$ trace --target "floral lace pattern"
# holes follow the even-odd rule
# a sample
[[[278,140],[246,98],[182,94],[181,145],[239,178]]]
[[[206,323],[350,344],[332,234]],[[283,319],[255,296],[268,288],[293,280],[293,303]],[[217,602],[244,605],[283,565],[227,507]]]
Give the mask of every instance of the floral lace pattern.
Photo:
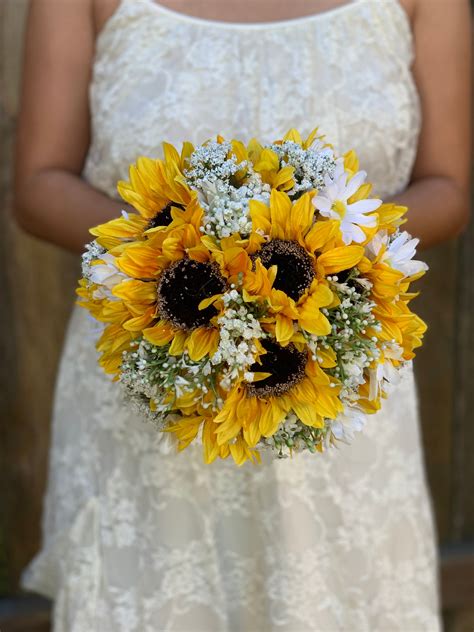
[[[198,445],[179,455],[169,453],[167,442],[123,405],[117,388],[96,365],[94,323],[77,307],[71,318],[57,383],[48,491],[45,504],[43,549],[24,573],[24,586],[55,598],[55,632],[160,632],[235,632],[368,630],[420,632],[440,630],[434,525],[422,459],[413,371],[408,371],[380,413],[372,417],[350,445],[319,455],[301,453],[291,459],[237,467],[229,460],[204,466]],[[411,73],[412,41],[408,20],[397,0],[356,0],[342,9],[291,22],[243,26],[185,18],[148,0],[123,0],[98,38],[91,90],[93,137],[84,172],[89,183],[115,197],[115,185],[138,155],[160,155],[162,139],[178,145],[184,137],[198,143],[217,133],[246,140],[256,134],[269,142],[293,126],[306,133],[318,122],[339,150],[355,147],[379,195],[391,195],[406,187],[415,156],[420,123],[419,102]]]

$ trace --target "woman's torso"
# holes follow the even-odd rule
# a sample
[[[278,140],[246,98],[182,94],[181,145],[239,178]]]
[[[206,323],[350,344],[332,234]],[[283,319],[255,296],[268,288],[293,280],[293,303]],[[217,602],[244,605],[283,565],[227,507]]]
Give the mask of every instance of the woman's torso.
[[[91,90],[92,142],[83,174],[93,185],[116,197],[116,181],[126,176],[129,164],[139,155],[160,156],[163,139],[179,146],[183,139],[198,143],[218,133],[247,140],[254,135],[267,142],[281,136],[291,126],[306,133],[317,124],[339,151],[355,148],[379,195],[389,195],[401,190],[407,185],[415,156],[420,123],[419,100],[410,68],[413,57],[413,41],[408,18],[399,0],[356,0],[322,13],[283,21],[249,24],[212,21],[175,12],[150,0],[122,0],[98,37]]]

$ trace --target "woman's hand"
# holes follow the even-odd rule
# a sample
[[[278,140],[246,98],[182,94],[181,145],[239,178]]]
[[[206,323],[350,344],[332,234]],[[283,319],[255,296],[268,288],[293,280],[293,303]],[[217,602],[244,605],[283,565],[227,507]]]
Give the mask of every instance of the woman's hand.
[[[97,27],[97,7],[93,0],[67,1],[47,0],[33,0],[28,17],[21,104],[17,140],[15,166],[15,214],[20,224],[30,233],[79,253],[90,238],[88,231],[90,227],[120,214],[120,210],[124,205],[110,199],[83,181],[80,176],[90,140],[88,93]]]
[[[471,35],[472,23],[468,0],[413,0],[410,9],[415,41],[415,52],[414,75],[421,99],[422,113],[422,126],[417,156],[409,188],[403,194],[394,196],[396,201],[409,207],[408,220],[404,228],[421,239],[421,247],[427,247],[456,236],[466,227],[469,217],[471,131]]]

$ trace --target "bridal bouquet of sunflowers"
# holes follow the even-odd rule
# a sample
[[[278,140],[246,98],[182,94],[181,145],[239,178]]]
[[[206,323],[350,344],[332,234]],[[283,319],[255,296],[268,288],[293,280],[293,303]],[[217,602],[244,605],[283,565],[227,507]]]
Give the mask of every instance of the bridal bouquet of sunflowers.
[[[184,141],[180,154],[171,144],[163,143],[163,159],[141,158],[130,169],[129,181],[118,182],[119,195],[135,210],[90,230],[94,238],[83,256],[83,276],[78,289],[79,301],[104,328],[97,344],[102,368],[120,382],[132,403],[162,431],[171,434],[179,451],[196,442],[202,445],[206,463],[231,456],[239,466],[248,460],[260,462],[262,450],[272,450],[277,458],[305,450],[320,452],[338,441],[349,441],[363,425],[366,413],[375,413],[421,342],[426,326],[410,309],[410,286],[428,267],[414,258],[417,241],[400,230],[407,208],[370,197],[371,188],[353,150],[339,157],[315,128],[304,141],[294,128],[281,139],[264,146],[254,138],[247,144],[219,136],[196,147]]]

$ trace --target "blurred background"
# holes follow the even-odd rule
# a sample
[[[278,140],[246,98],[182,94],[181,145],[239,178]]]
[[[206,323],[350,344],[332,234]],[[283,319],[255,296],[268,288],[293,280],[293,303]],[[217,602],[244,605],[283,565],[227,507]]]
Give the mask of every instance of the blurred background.
[[[47,468],[51,406],[55,375],[65,328],[74,297],[74,287],[79,274],[78,258],[22,234],[12,221],[10,212],[11,198],[12,152],[18,103],[24,21],[28,0],[0,0],[0,438],[0,627],[2,631],[46,632],[49,628],[49,604],[44,600],[18,592],[19,573],[39,548],[41,507]],[[474,224],[472,220],[467,232],[458,240],[422,254],[431,270],[421,283],[422,297],[417,299],[416,308],[429,325],[426,343],[415,364],[419,390],[427,473],[435,511],[441,559],[440,575],[446,632],[474,632],[474,323]]]

